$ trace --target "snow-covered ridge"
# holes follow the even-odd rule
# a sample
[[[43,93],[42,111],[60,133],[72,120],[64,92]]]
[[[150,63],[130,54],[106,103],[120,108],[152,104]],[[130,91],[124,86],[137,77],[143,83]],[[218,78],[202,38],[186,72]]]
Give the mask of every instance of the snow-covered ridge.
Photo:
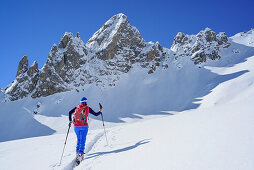
[[[241,44],[243,44],[247,46],[254,47],[254,29],[252,28],[251,30],[239,33],[231,37],[231,38],[233,41],[234,42]]]

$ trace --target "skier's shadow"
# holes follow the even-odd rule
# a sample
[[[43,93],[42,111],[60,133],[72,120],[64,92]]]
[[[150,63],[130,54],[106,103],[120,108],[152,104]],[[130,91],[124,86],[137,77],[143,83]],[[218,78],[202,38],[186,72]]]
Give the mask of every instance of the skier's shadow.
[[[85,159],[88,159],[103,155],[114,153],[118,153],[126,151],[131,150],[138,147],[138,146],[149,143],[150,141],[150,139],[146,139],[142,140],[138,142],[133,145],[123,148],[110,151],[104,152],[98,152],[90,154],[89,153]]]

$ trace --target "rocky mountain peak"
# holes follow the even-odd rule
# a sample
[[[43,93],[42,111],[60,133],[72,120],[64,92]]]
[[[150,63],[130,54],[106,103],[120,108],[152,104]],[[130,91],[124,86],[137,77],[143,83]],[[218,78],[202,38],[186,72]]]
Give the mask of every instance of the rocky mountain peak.
[[[39,72],[38,68],[38,64],[37,61],[34,61],[32,65],[30,66],[28,71],[28,75],[31,77],[35,74]]]
[[[118,50],[120,46],[123,47],[128,47],[126,46],[132,47],[134,46],[139,48],[143,48],[145,45],[145,43],[138,30],[134,27],[130,25],[128,18],[124,14],[120,13],[110,18],[94,35],[90,38],[86,44],[91,50],[96,52],[100,51],[104,51],[103,52],[99,54],[101,59],[110,59],[114,58],[114,53]]]
[[[186,40],[188,39],[183,32],[178,32],[174,39],[172,46],[177,45],[175,44],[179,44],[183,45]]]
[[[80,38],[80,34],[81,33],[77,32],[76,37],[79,38]]]
[[[205,43],[211,43],[216,42],[219,44],[217,45],[222,45],[223,43],[227,43],[228,41],[228,39],[225,33],[226,32],[221,32],[217,34],[209,28],[205,28],[205,29],[200,31],[196,36],[197,38],[198,36],[198,40],[196,41],[203,41]]]
[[[60,41],[58,47],[54,44],[51,49],[46,63],[43,67],[38,77],[38,85],[35,90],[31,97],[47,96],[55,93],[69,90],[68,84],[75,80],[74,72],[82,66],[86,61],[86,56],[88,51],[84,43],[81,38],[79,32],[75,38],[72,33],[66,32]]]
[[[17,74],[15,80],[10,85],[6,87],[5,92],[6,94],[10,95],[10,100],[16,100],[25,97],[29,94],[35,89],[38,79],[39,70],[38,69],[38,63],[35,61],[29,68],[28,63],[28,61],[27,56],[24,56],[19,63]]]
[[[67,46],[68,42],[69,42],[74,38],[73,34],[69,32],[65,32],[64,36],[62,37],[58,46],[58,48],[65,48]]]
[[[80,36],[79,32],[75,38],[72,33],[68,32],[65,32],[64,36],[61,39],[57,48],[56,44],[53,45],[49,54],[47,64],[51,64],[55,66],[60,65],[65,66],[74,64],[72,60],[77,60],[77,58],[79,59],[86,55],[87,55],[88,52],[86,47]]]
[[[52,48],[51,46],[50,54],[55,55],[58,49],[57,45],[55,44],[53,44]]]
[[[120,14],[115,15],[108,20],[103,26],[104,28],[102,29],[105,29],[105,27],[109,27],[113,25],[122,25],[120,24],[128,22],[129,24],[129,21],[127,17],[127,16],[122,13],[118,13]]]
[[[104,79],[109,79],[111,82],[108,83],[111,85],[120,78],[112,75],[119,75],[123,73],[127,73],[131,69],[133,64],[143,61],[140,57],[141,51],[146,47],[146,43],[141,36],[139,32],[135,27],[131,25],[128,19],[124,14],[120,13],[112,17],[96,32],[94,34],[88,41],[86,45],[89,49],[91,51],[90,58],[94,59],[93,63],[97,63],[102,66],[96,69],[97,74],[100,78],[97,77],[90,81],[90,82],[94,81],[98,81],[97,78],[100,79],[103,75],[108,77]],[[147,54],[144,55],[143,58],[147,58]],[[108,78],[112,76],[115,78]],[[104,64],[99,64],[101,62]]]
[[[19,63],[18,68],[16,75],[17,78],[19,75],[26,73],[24,72],[27,72],[28,68],[28,61],[27,56],[23,56]]]
[[[205,28],[205,29],[200,31],[196,36],[201,39],[205,39],[205,41],[210,42],[217,40],[216,39],[216,33],[209,28]]]
[[[174,41],[171,47],[171,51],[175,52],[175,58],[177,58],[183,56],[188,56],[193,60],[195,64],[200,64],[207,61],[207,59],[211,59],[213,60],[221,58],[220,54],[219,56],[219,51],[224,48],[229,48],[230,44],[227,37],[225,33],[221,33],[217,34],[209,28],[205,28],[205,29],[200,31],[197,35],[186,35],[183,33],[178,33],[174,39]]]

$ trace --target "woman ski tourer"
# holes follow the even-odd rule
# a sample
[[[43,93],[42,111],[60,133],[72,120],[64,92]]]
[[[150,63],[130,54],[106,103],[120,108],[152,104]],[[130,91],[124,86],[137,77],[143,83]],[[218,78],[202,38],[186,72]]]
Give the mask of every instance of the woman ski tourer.
[[[95,116],[102,114],[102,109],[101,107],[99,112],[94,112],[92,108],[90,108],[87,104],[87,98],[83,97],[80,101],[80,105],[79,105],[71,110],[69,113],[69,125],[70,127],[73,122],[74,124],[74,130],[76,134],[77,138],[76,153],[76,157],[77,163],[80,163],[84,158],[84,153],[86,138],[88,131],[88,114],[90,113],[94,115]],[[72,115],[74,112],[73,119],[72,121]]]

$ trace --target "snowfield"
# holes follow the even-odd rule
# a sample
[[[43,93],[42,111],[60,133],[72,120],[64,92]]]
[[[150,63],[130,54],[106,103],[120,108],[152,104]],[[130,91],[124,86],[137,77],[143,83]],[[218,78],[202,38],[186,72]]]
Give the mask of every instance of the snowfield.
[[[1,102],[0,155],[0,169],[22,169],[26,170],[33,169],[63,169],[68,170],[73,168],[73,162],[75,154],[76,137],[72,126],[69,135],[61,166],[59,163],[68,127],[68,111],[72,109],[83,95],[88,96],[89,104],[94,110],[98,111],[98,102],[102,102],[104,109],[105,124],[109,145],[107,145],[100,117],[90,117],[90,124],[85,150],[86,154],[85,159],[76,169],[102,170],[128,170],[132,169],[139,170],[191,170],[254,170],[254,137],[253,133],[254,127],[254,50],[249,41],[253,41],[254,34],[252,29],[247,36],[241,36],[241,32],[230,39],[234,44],[229,48],[230,53],[224,54],[222,59],[217,61],[213,64],[209,63],[202,68],[194,67],[186,59],[181,69],[175,69],[175,63],[166,70],[160,70],[151,75],[147,75],[145,71],[137,70],[123,76],[114,88],[101,89],[92,85],[87,87],[83,94],[76,92],[68,92],[57,94],[43,98],[32,99],[28,98],[13,102]],[[5,95],[1,92],[0,96],[2,101]]]

